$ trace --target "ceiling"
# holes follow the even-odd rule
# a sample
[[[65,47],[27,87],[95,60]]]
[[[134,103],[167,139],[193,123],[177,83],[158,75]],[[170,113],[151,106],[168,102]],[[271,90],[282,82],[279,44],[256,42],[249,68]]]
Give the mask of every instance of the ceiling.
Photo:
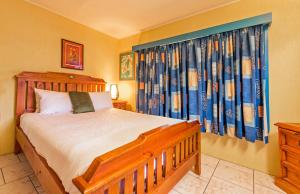
[[[145,30],[151,29],[167,23],[182,19],[193,15],[235,2],[237,0],[26,0],[26,1],[49,10],[57,14],[106,34],[119,39],[133,35]]]

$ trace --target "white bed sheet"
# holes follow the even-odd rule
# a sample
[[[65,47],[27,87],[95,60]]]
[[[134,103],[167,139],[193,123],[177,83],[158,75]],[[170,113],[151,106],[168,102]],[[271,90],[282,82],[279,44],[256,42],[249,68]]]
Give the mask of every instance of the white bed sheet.
[[[130,142],[136,139],[142,133],[160,126],[168,124],[174,124],[182,121],[180,120],[142,114],[112,108],[108,108],[91,113],[75,114],[69,113],[49,115],[45,115],[37,113],[27,113],[21,116],[21,127],[38,153],[46,159],[48,164],[57,174],[61,180],[67,192],[72,193],[80,193],[72,182],[73,178],[83,174],[92,162],[94,158]]]

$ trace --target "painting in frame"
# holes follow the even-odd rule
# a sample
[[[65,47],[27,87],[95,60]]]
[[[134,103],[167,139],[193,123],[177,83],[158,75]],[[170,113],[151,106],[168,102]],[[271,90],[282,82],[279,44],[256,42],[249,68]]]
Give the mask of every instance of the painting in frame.
[[[134,52],[125,52],[120,54],[119,68],[120,74],[119,72],[120,78],[120,80],[134,80],[135,78],[135,74],[134,57]]]
[[[61,67],[64,68],[79,70],[83,70],[84,69],[83,58],[83,51],[84,47],[83,44],[78,43],[64,39],[62,39],[62,55],[61,53],[62,58],[62,62]]]

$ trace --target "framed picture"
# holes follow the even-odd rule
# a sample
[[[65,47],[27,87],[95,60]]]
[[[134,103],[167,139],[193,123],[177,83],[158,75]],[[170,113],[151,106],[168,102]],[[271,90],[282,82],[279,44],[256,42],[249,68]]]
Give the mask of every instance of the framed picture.
[[[84,50],[83,44],[81,44],[74,42],[68,40],[62,39],[62,55],[61,53],[62,58],[62,62],[61,66],[62,68],[66,68],[78,70],[83,70],[84,66],[83,65],[83,48]]]
[[[134,80],[135,78],[135,74],[134,57],[134,53],[132,52],[127,52],[125,53],[121,53],[120,56],[120,64],[119,68],[120,74],[120,80]]]

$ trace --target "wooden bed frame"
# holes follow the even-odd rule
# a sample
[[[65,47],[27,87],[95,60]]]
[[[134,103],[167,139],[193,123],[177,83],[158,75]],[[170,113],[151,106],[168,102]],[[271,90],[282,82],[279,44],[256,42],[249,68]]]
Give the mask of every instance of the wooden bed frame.
[[[146,193],[158,193],[165,194],[169,192],[175,185],[191,168],[196,174],[200,175],[200,124],[196,121],[192,122],[185,122],[173,125],[167,125],[154,129],[142,134],[134,141],[116,149],[95,158],[87,170],[83,175],[73,178],[73,182],[82,193],[110,193],[108,194],[123,193],[128,194],[135,193],[139,194]],[[20,127],[20,117],[24,112],[35,112],[35,101],[34,88],[65,92],[70,91],[84,91],[93,92],[105,90],[105,84],[104,80],[82,75],[49,72],[45,73],[23,72],[16,76],[17,82],[16,117],[17,122],[16,129],[16,138],[15,153],[20,152],[22,149],[33,169],[35,174],[46,192],[50,194],[61,194],[66,193],[64,188],[58,176],[48,165],[46,160],[38,154],[23,131]]]

